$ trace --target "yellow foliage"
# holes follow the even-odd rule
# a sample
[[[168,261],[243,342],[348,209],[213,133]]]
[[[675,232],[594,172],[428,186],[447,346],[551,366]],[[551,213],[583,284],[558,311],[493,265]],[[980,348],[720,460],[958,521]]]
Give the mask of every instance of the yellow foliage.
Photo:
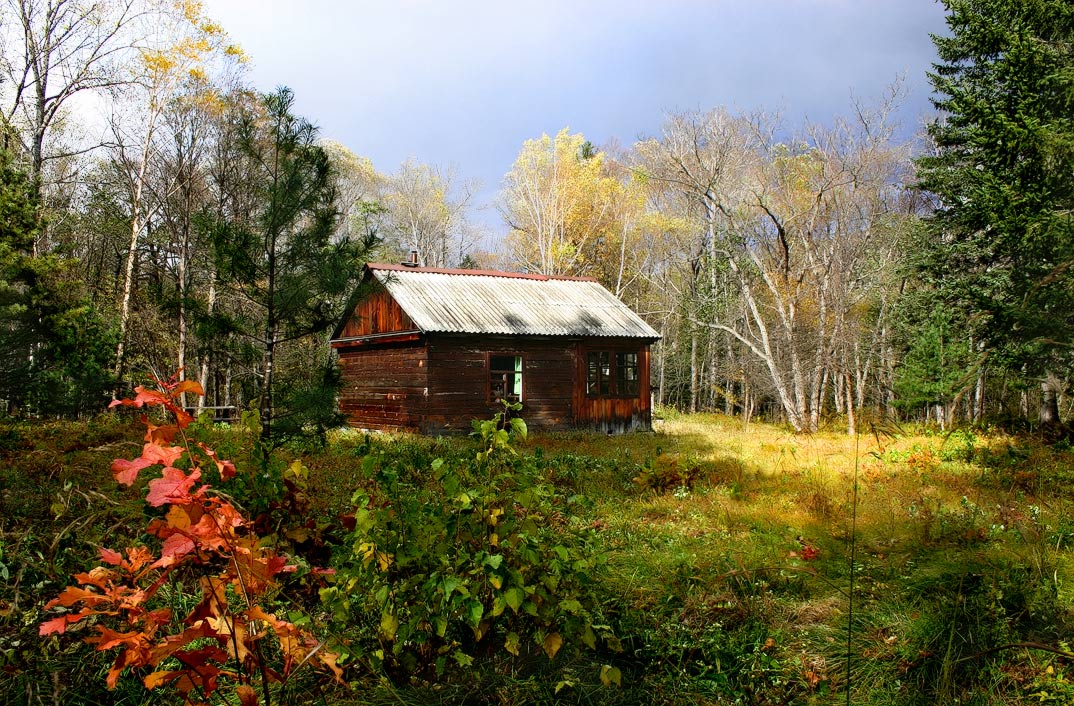
[[[503,207],[512,227],[509,239],[515,258],[529,270],[553,274],[577,274],[583,270],[587,254],[602,235],[614,229],[615,207],[623,188],[617,179],[609,175],[604,153],[584,154],[586,142],[582,133],[572,134],[565,127],[553,138],[546,134],[537,139],[527,140],[507,177]]]

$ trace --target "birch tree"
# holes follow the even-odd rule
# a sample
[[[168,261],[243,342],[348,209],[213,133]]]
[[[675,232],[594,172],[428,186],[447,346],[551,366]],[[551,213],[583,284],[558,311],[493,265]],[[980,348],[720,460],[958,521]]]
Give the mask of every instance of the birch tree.
[[[565,127],[553,138],[543,134],[541,138],[526,141],[517,159],[505,178],[499,205],[500,214],[510,229],[508,244],[513,260],[528,271],[545,274],[577,274],[584,270],[594,243],[611,225],[612,206],[620,186],[617,180],[606,174],[603,154],[594,150],[581,134],[572,134]]]
[[[386,234],[404,246],[417,251],[420,265],[430,267],[452,267],[460,263],[472,244],[465,239],[467,209],[476,187],[476,182],[459,182],[454,168],[445,169],[406,160],[396,172],[385,179],[383,195],[381,203],[385,210],[390,232]]]
[[[85,144],[76,138],[66,144],[55,135],[73,100],[80,95],[100,92],[120,86],[131,78],[123,70],[123,64],[133,58],[133,48],[139,44],[146,29],[145,20],[155,8],[149,0],[4,0],[3,17],[2,93],[4,122],[11,127],[27,163],[32,186],[41,199],[48,163],[66,158],[97,146],[91,141]],[[35,242],[35,252],[41,245]]]
[[[131,318],[131,305],[140,240],[148,225],[189,170],[182,164],[158,181],[155,194],[151,188],[151,170],[162,154],[159,131],[162,118],[176,96],[186,86],[194,92],[206,89],[206,68],[217,57],[241,57],[241,50],[229,44],[223,29],[201,14],[199,5],[185,2],[174,14],[168,15],[150,44],[138,50],[138,61],[131,65],[129,79],[113,92],[113,111],[110,123],[113,141],[109,148],[111,157],[123,179],[129,206],[130,237],[125,260],[119,306],[119,342],[116,349],[114,374],[118,380],[124,371],[127,336]]]

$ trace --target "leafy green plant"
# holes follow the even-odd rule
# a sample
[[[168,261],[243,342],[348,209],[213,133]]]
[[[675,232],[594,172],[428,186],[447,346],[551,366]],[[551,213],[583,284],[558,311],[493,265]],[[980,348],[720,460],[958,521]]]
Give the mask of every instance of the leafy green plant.
[[[661,454],[654,459],[650,458],[638,468],[638,473],[632,481],[642,490],[654,490],[660,492],[682,489],[690,490],[701,477],[701,470],[699,464],[692,459],[683,459],[673,454]]]
[[[448,674],[471,667],[478,660],[496,657],[530,658],[542,653],[552,660],[566,646],[616,645],[615,637],[602,625],[593,590],[604,556],[598,552],[591,529],[574,529],[568,518],[577,499],[565,498],[523,465],[510,462],[511,441],[526,434],[523,420],[506,416],[511,406],[491,419],[474,424],[479,445],[476,462],[431,460],[424,480],[398,473],[382,456],[371,454],[362,459],[363,477],[373,482],[354,494],[353,530],[346,542],[351,551],[337,563],[334,584],[320,593],[342,631],[364,625],[363,639],[349,646],[350,656],[363,659],[394,676]]]

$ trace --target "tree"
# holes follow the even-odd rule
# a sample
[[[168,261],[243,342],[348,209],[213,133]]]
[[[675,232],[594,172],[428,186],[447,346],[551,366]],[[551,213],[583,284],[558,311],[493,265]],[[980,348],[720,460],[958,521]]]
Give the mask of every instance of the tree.
[[[3,19],[10,29],[9,45],[4,47],[2,65],[5,79],[3,115],[5,126],[13,129],[29,165],[29,175],[36,197],[42,197],[43,175],[47,162],[85,151],[77,146],[48,148],[49,137],[62,117],[69,101],[80,93],[98,91],[116,86],[126,79],[119,74],[122,61],[137,42],[137,26],[149,13],[149,3],[138,0],[6,0]]]
[[[756,133],[745,119],[735,117],[723,110],[670,115],[664,123],[661,136],[640,142],[636,147],[644,172],[676,195],[681,210],[695,225],[696,239],[688,256],[686,295],[682,302],[687,309],[685,318],[689,329],[690,411],[696,411],[700,405],[703,340],[696,324],[704,301],[712,301],[719,291],[720,265],[717,249],[721,233],[727,229],[727,217],[739,207],[747,193],[749,169],[757,157]],[[707,337],[708,348],[710,387],[715,388],[717,361],[716,330]]]
[[[930,219],[918,275],[934,290],[939,307],[964,311],[966,328],[984,343],[990,364],[1039,381],[1042,389],[1041,422],[1059,422],[1054,373],[1069,366],[1074,335],[1074,186],[1074,22],[1074,7],[1066,0],[945,0],[951,36],[933,36],[940,59],[930,76],[942,115],[928,127],[936,151],[917,160],[921,185],[935,195],[940,205]]]
[[[191,93],[208,92],[206,66],[217,57],[241,56],[241,51],[227,42],[227,36],[220,27],[201,14],[200,5],[182,2],[174,13],[161,15],[162,26],[147,45],[140,48],[137,60],[128,67],[129,79],[113,91],[114,102],[111,129],[114,139],[110,151],[117,170],[122,176],[128,201],[130,234],[119,306],[119,339],[115,355],[114,374],[118,380],[124,371],[128,327],[130,323],[135,271],[142,234],[176,189],[191,176],[181,163],[171,170],[163,170],[154,190],[152,179],[157,160],[174,145],[174,131],[171,144],[161,145],[159,131],[167,110],[175,107],[173,100],[185,88]]]
[[[419,265],[430,267],[453,267],[461,262],[471,244],[465,240],[466,228],[466,210],[476,185],[472,183],[457,184],[453,168],[445,170],[407,160],[400,167],[397,172],[386,179],[382,204],[386,211],[391,236],[401,244],[418,251]]]
[[[294,97],[290,90],[284,88],[262,97],[259,109],[246,109],[239,127],[239,147],[253,197],[250,212],[216,224],[214,236],[219,274],[233,293],[250,304],[245,321],[234,321],[239,333],[258,347],[263,357],[258,384],[263,435],[272,437],[274,420],[278,418],[293,429],[302,427],[289,401],[309,388],[333,383],[335,378],[325,358],[316,358],[322,349],[311,341],[336,323],[359,275],[362,258],[376,242],[373,238],[353,239],[339,233],[337,200],[328,155],[316,142],[317,128],[292,112]],[[277,366],[290,359],[290,370],[304,382],[291,386]],[[314,420],[322,428],[335,420]],[[288,394],[276,394],[287,386]],[[320,396],[332,397],[331,389]]]
[[[20,409],[36,413],[76,414],[100,408],[111,381],[108,369],[109,347],[113,339],[88,302],[80,283],[68,274],[74,263],[51,255],[34,255],[33,248],[38,227],[38,208],[31,178],[14,167],[12,157],[5,151],[0,151],[0,397],[10,410]]]
[[[873,365],[877,323],[885,310],[880,293],[883,272],[893,259],[899,230],[904,158],[901,148],[891,143],[887,105],[875,111],[859,107],[857,121],[839,121],[831,130],[813,126],[790,142],[773,137],[782,131],[757,118],[749,120],[720,111],[673,116],[665,124],[662,137],[641,142],[636,147],[647,175],[678,197],[678,208],[692,222],[695,238],[686,256],[690,267],[680,269],[683,335],[688,338],[689,378],[689,409],[715,405],[718,384],[729,408],[736,388],[747,401],[761,384],[774,395],[791,425],[800,432],[817,430],[827,401],[848,415],[848,427],[854,429],[854,408],[862,406]],[[746,374],[748,356],[761,366],[767,375]],[[742,407],[748,418],[751,402]]]
[[[501,215],[511,230],[507,240],[514,260],[527,271],[545,274],[582,274],[593,243],[611,227],[609,221],[615,194],[620,188],[619,182],[605,173],[603,153],[596,152],[581,134],[571,134],[565,127],[554,138],[544,135],[538,139],[526,141],[510,172],[506,175],[499,208]]]

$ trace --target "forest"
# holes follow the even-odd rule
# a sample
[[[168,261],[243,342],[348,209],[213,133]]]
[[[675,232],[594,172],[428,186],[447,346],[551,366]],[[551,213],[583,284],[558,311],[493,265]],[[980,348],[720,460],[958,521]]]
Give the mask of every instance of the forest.
[[[666,115],[658,132],[629,143],[596,145],[567,128],[523,142],[495,201],[505,236],[491,239],[473,217],[475,185],[454,166],[406,161],[391,172],[318,133],[315,116],[298,115],[288,87],[262,93],[247,82],[248,56],[195,0],[5,0],[0,11],[0,572],[0,685],[26,703],[102,703],[117,685],[129,703],[337,703],[852,703],[1006,703],[1071,699],[1070,491],[1074,315],[1074,9],[1064,0],[944,0],[948,32],[933,37],[938,59],[929,75],[936,111],[921,134],[901,138],[898,82],[828,125],[714,107]],[[650,371],[659,432],[615,445],[584,435],[526,436],[525,415],[476,420],[471,439],[378,438],[345,429],[334,398],[341,378],[327,338],[354,300],[365,261],[397,262],[415,250],[422,266],[594,277],[660,331]],[[80,663],[70,631],[90,625],[95,658]],[[72,678],[97,683],[81,697],[64,690]]]
[[[506,172],[497,206],[508,235],[500,242],[482,238],[469,210],[475,187],[450,167],[407,162],[386,173],[338,143],[319,141],[313,118],[295,115],[287,88],[263,96],[243,82],[246,55],[196,4],[12,2],[5,15],[4,136],[3,366],[0,394],[11,414],[85,416],[149,372],[161,380],[177,370],[204,387],[206,406],[258,407],[285,431],[333,424],[331,404],[310,408],[310,399],[330,399],[334,365],[323,341],[343,313],[365,260],[397,261],[413,248],[424,266],[486,268],[595,277],[650,321],[664,337],[653,356],[658,405],[785,421],[798,431],[815,431],[828,419],[843,418],[852,432],[859,417],[958,423],[1052,424],[1069,415],[1070,279],[1068,63],[1060,22],[1038,21],[1001,41],[1043,36],[1032,51],[995,54],[987,28],[974,23],[973,8],[951,18],[959,32],[936,41],[940,59],[932,78],[939,112],[923,136],[896,141],[897,84],[875,105],[858,104],[835,124],[798,126],[760,114],[735,114],[724,108],[668,115],[659,133],[629,145],[600,148],[566,129],[527,140]],[[96,133],[84,126],[89,104],[108,118]]]

